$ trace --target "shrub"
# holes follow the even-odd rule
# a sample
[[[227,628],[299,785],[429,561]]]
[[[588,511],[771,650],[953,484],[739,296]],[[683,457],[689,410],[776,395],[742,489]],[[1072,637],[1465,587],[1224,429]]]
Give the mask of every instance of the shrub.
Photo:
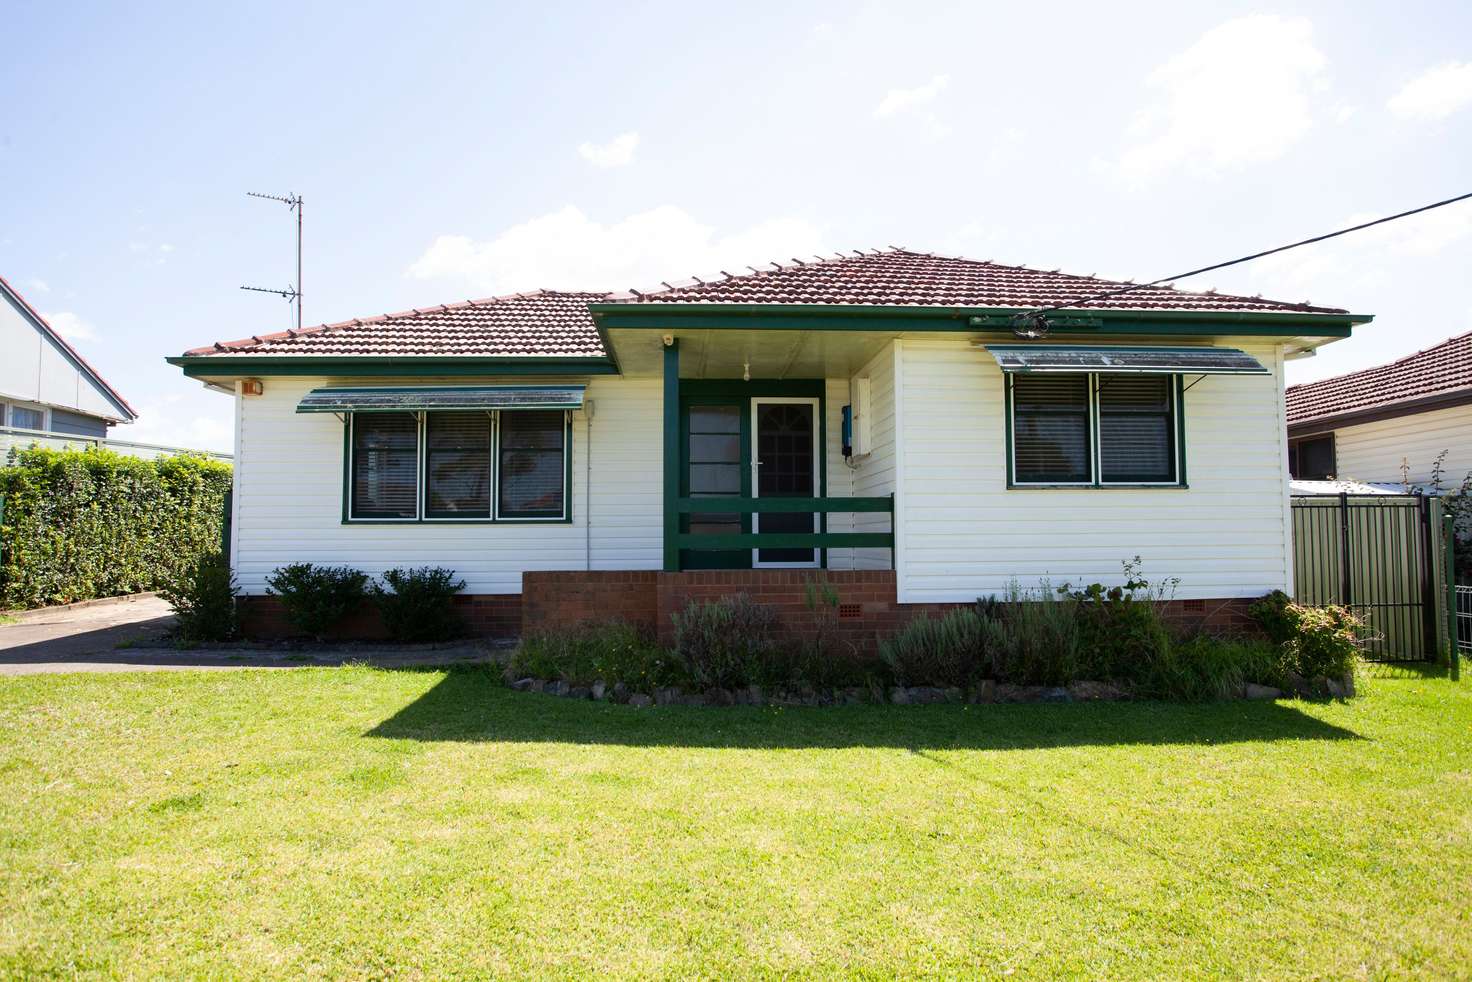
[[[733,688],[760,682],[766,675],[777,647],[775,640],[776,615],[773,608],[755,603],[744,593],[707,603],[690,602],[684,611],[674,615],[675,651],[691,681],[701,688]]]
[[[1154,585],[1142,575],[1140,557],[1122,562],[1125,584],[1111,588],[1095,583],[1074,592],[1066,583],[1059,591],[1078,603],[1081,646],[1080,669],[1085,675],[1100,679],[1139,680],[1149,675],[1155,665],[1164,663],[1169,659],[1170,637],[1163,618],[1163,606],[1179,582],[1173,578]]]
[[[1365,632],[1365,623],[1350,610],[1342,606],[1304,607],[1292,605],[1297,621],[1297,633],[1289,646],[1295,670],[1304,680],[1322,677],[1341,678],[1353,673],[1361,641]]]
[[[300,631],[321,640],[336,623],[362,603],[369,580],[367,575],[351,568],[318,566],[308,563],[297,563],[276,569],[267,578],[268,594],[279,597],[284,607],[288,621]]]
[[[232,571],[220,553],[204,554],[181,575],[162,587],[158,593],[170,604],[176,616],[178,637],[185,642],[224,641],[234,637],[238,626],[235,598],[239,589]]]
[[[525,637],[511,660],[507,673],[510,678],[529,677],[560,680],[579,685],[589,684],[600,679],[610,684],[623,683],[633,691],[646,692],[681,681],[681,673],[675,659],[652,642],[648,636],[622,621],[600,623],[589,622],[564,631],[541,632]]]
[[[1001,602],[992,598],[979,602],[978,610],[995,612],[1000,626],[990,630],[997,641],[990,654],[997,681],[1022,685],[1064,685],[1078,678],[1080,666],[1080,628],[1077,601],[1065,594],[1056,594],[1045,580],[1037,594],[1024,590],[1015,580],[1010,584],[1007,598]]]
[[[1367,634],[1366,623],[1350,609],[1336,605],[1313,607],[1293,603],[1282,591],[1275,591],[1252,604],[1248,611],[1269,637],[1283,649],[1287,669],[1303,679],[1310,680],[1320,677],[1340,678],[1353,673],[1359,649]]]
[[[1144,666],[1136,675],[1135,682],[1138,693],[1154,698],[1191,702],[1207,702],[1235,697],[1246,683],[1280,686],[1284,684],[1283,654],[1278,646],[1259,640],[1222,638],[1198,633],[1169,645],[1165,655]]]
[[[989,649],[1003,645],[1001,623],[975,609],[957,608],[939,618],[915,617],[890,638],[881,640],[879,646],[880,658],[892,673],[896,684],[907,686],[929,685],[966,687],[988,675],[992,667]]]
[[[453,596],[466,586],[464,579],[457,581],[452,570],[424,567],[408,569],[390,569],[382,575],[383,585],[375,584],[372,591],[390,637],[403,642],[429,642],[446,640],[459,634],[463,628],[461,619],[453,607]]]
[[[0,493],[5,499],[3,524],[0,528],[0,607],[34,607],[158,589],[185,577],[201,556],[219,550],[225,495],[231,485],[230,465],[188,453],[148,461],[98,449],[64,451],[35,448],[10,452],[10,466],[0,466]]]

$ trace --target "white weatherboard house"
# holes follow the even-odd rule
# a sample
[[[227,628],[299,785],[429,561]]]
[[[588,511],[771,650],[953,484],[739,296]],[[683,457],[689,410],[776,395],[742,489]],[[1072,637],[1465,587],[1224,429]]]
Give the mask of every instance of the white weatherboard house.
[[[0,369],[0,464],[10,446],[26,446],[33,442],[58,444],[68,437],[104,439],[113,425],[135,421],[137,414],[114,388],[66,342],[9,283],[0,277]]]
[[[1146,287],[1101,301],[1079,303],[1121,283],[901,250],[792,262],[629,294],[538,292],[433,307],[212,345],[169,360],[189,375],[235,392],[237,436],[231,556],[245,595],[260,597],[271,569],[295,561],[351,565],[372,573],[403,564],[451,567],[497,629],[598,615],[657,623],[685,598],[741,590],[789,601],[818,567],[837,587],[855,631],[875,632],[923,605],[962,603],[1041,580],[1119,582],[1121,560],[1139,555],[1149,576],[1177,578],[1184,609],[1228,609],[1293,582],[1283,365],[1371,320],[1339,309]],[[1041,323],[1017,315],[1054,306]]]
[[[1472,469],[1472,335],[1471,331],[1392,362],[1316,382],[1289,387],[1286,394],[1291,471],[1298,482],[1334,482],[1327,487],[1349,486],[1345,482],[1365,482],[1386,489],[1425,488],[1432,483],[1434,467],[1440,457],[1443,489],[1455,490]]]

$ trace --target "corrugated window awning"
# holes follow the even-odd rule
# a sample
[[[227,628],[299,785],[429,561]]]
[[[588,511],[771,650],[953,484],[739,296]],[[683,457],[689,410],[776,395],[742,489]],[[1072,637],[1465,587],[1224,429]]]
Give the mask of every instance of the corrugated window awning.
[[[1270,371],[1253,357],[1238,349],[1215,347],[1158,347],[1055,345],[984,345],[1005,373],[1045,372],[1054,373],[1128,373],[1218,375],[1267,375]]]
[[[555,386],[440,386],[405,387],[333,387],[313,389],[296,406],[297,413],[388,412],[450,410],[581,409],[584,402],[585,385],[559,385]]]

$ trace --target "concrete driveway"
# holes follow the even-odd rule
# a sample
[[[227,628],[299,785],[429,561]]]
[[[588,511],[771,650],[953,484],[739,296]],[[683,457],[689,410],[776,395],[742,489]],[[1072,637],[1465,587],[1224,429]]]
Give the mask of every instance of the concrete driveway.
[[[493,661],[493,647],[474,643],[451,646],[396,647],[365,645],[304,649],[247,646],[184,651],[168,646],[166,636],[174,621],[167,603],[153,594],[140,595],[19,613],[19,623],[0,625],[0,676],[78,672],[116,672],[194,669],[285,668],[364,662],[385,667],[412,667]]]

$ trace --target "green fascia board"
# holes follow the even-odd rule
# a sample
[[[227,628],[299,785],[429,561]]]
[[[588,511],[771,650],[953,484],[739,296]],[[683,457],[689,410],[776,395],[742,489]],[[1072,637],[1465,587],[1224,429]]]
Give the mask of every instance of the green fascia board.
[[[427,356],[381,356],[325,357],[275,356],[263,358],[209,355],[168,357],[166,362],[182,369],[185,375],[192,378],[230,376],[304,376],[381,377],[464,376],[619,375],[618,366],[609,359],[600,357],[583,359]]]
[[[1011,332],[1007,321],[1014,315],[1035,312],[1030,308],[964,308],[807,304],[733,304],[594,303],[588,306],[601,330],[626,329],[701,329],[973,332],[991,330]],[[1169,311],[1151,310],[1093,310],[1082,308],[1055,311],[1059,332],[1186,335],[1212,333],[1251,336],[1301,336],[1348,337],[1353,325],[1371,322],[1373,315],[1278,312]]]

